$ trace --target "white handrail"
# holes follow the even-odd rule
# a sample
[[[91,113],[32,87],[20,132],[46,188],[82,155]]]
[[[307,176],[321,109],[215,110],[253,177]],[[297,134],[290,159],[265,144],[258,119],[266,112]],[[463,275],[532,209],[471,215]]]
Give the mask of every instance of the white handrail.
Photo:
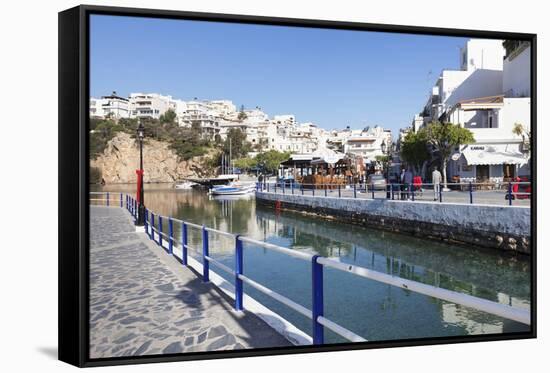
[[[313,256],[312,254],[304,253],[299,251],[293,250],[276,245],[272,244],[266,242],[253,239],[247,237],[239,236],[239,240],[249,243],[255,244],[271,250],[286,254],[293,257],[308,261],[310,261]]]
[[[214,264],[218,267],[226,272],[234,275],[235,273],[232,269],[218,261],[209,256],[204,256],[205,259]]]
[[[525,324],[530,325],[530,310],[510,306],[465,294],[417,282],[356,266],[333,261],[326,258],[320,257],[316,260],[319,264],[380,282],[398,287],[415,292],[469,307],[495,315],[510,319]]]
[[[312,312],[303,306],[278,293],[264,286],[241,274],[237,275],[243,282],[247,283],[258,290],[282,303],[298,312],[303,315],[311,319],[312,317]]]
[[[318,322],[329,329],[336,333],[352,342],[366,342],[367,340],[360,336],[343,327],[328,319],[320,315],[317,319]]]

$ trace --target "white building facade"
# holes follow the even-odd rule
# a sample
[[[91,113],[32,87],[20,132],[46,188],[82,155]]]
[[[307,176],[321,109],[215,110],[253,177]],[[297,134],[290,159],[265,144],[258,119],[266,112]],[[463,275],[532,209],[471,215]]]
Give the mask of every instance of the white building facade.
[[[100,98],[90,98],[90,117],[101,118],[114,118],[112,119],[129,118],[130,116],[130,103],[128,99],[117,95],[115,91],[111,95],[107,96],[103,96]]]
[[[501,40],[485,40],[471,39],[460,51],[460,70],[453,70],[447,69],[443,70],[432,88],[423,111],[413,119],[413,128],[416,132],[421,116],[423,125],[442,119],[447,110],[460,101],[473,98],[497,95],[501,94],[503,90],[502,84],[503,62],[505,51]]]
[[[446,116],[448,121],[469,129],[474,134],[475,144],[460,146],[449,165],[449,173],[462,182],[489,182],[497,184],[513,180],[517,177],[530,178],[529,145],[526,138],[514,133],[514,126],[519,123],[525,128],[531,128],[530,69],[530,47],[528,43],[512,43],[507,49],[503,67],[502,82],[503,92],[499,95],[487,97],[480,97],[459,102],[451,108]]]

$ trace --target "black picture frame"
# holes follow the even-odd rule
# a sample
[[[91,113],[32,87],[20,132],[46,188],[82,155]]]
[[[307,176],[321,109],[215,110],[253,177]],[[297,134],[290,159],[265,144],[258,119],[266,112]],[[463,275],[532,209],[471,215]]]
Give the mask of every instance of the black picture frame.
[[[537,34],[377,24],[335,21],[207,13],[82,5],[59,13],[59,196],[59,274],[59,360],[81,367],[241,357],[394,347],[536,338],[537,325],[536,311],[537,307],[536,268],[537,241],[536,230],[537,202],[536,121],[537,95],[536,76]],[[471,37],[495,39],[512,39],[529,41],[532,47],[531,60],[531,126],[533,138],[531,164],[533,191],[531,202],[531,234],[532,240],[531,263],[531,331],[527,332],[439,338],[399,340],[372,342],[215,352],[207,352],[135,357],[90,359],[88,355],[89,346],[88,337],[89,303],[88,299],[89,193],[88,177],[89,165],[88,149],[89,105],[89,17],[93,14],[223,22],[265,25],[276,25],[347,30]]]

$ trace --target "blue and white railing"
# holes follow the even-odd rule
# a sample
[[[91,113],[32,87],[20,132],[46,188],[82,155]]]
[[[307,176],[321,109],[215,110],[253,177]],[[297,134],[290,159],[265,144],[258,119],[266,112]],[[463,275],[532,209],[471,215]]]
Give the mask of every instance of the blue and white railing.
[[[128,204],[128,197],[125,193],[109,192],[90,192],[90,196],[93,197],[88,200],[95,205],[99,205],[120,207],[124,207],[124,199]]]
[[[381,199],[423,201],[452,202],[494,204],[504,204],[512,206],[514,200],[531,199],[531,182],[508,182],[499,184],[493,183],[458,183],[436,184],[430,183],[408,184],[396,183],[384,184],[364,183],[342,184],[303,184],[305,183],[289,182],[265,182],[256,184],[256,191],[284,194],[299,195],[306,195],[318,197],[347,198]],[[490,194],[491,192],[495,195],[491,199],[484,198],[483,194]]]
[[[238,311],[243,310],[244,282],[252,287],[312,320],[313,344],[324,344],[324,327],[352,342],[361,342],[367,340],[324,316],[323,268],[328,267],[368,279],[471,308],[528,325],[531,324],[530,309],[515,307],[457,292],[390,275],[358,266],[343,263],[324,257],[290,249],[273,244],[238,235],[182,220],[153,213],[145,209],[145,232],[149,238],[173,256],[178,249],[182,265],[188,266],[188,250],[201,251],[202,263],[202,280],[207,283],[210,278],[210,264],[233,276],[235,284],[234,308]],[[246,276],[243,268],[244,244],[250,244],[287,255],[311,263],[312,290],[311,288],[312,309],[310,310],[285,296],[274,291]],[[209,243],[211,234],[220,235],[234,240],[235,263],[233,269],[211,257]],[[193,229],[201,233],[202,248],[194,248],[189,245],[188,229]],[[130,195],[126,197],[126,209],[137,219],[137,203]],[[174,235],[174,224],[181,224],[181,236],[179,240]],[[165,232],[165,223],[167,223],[168,233]]]

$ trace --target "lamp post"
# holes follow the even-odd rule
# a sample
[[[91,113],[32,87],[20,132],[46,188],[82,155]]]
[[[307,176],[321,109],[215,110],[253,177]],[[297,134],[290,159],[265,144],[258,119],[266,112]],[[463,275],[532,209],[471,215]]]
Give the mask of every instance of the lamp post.
[[[390,183],[389,170],[390,158],[393,146],[392,147],[393,143],[388,144],[387,145],[385,140],[381,145],[381,149],[382,153],[388,157],[385,161],[386,171],[386,198],[390,200],[391,194],[391,190],[390,190],[392,187]]]
[[[138,214],[136,222],[136,226],[144,226],[145,208],[144,200],[143,177],[143,150],[144,128],[141,120],[137,129],[137,136],[139,140],[140,156],[140,161],[139,168],[136,172],[138,176],[137,180],[138,184],[137,186],[138,204]]]

